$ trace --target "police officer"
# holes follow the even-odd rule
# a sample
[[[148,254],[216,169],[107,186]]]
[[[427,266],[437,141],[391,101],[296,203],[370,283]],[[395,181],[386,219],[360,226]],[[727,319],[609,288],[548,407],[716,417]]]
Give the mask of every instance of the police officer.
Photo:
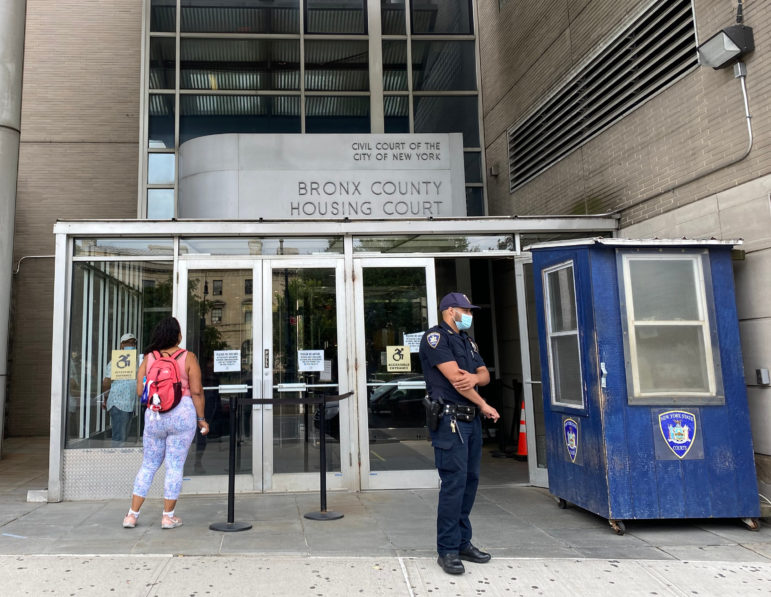
[[[489,384],[490,376],[474,340],[465,332],[472,324],[472,310],[479,308],[471,304],[465,294],[453,291],[442,298],[439,307],[443,320],[423,335],[419,352],[429,397],[441,414],[436,430],[430,430],[436,465],[441,479],[437,517],[437,540],[438,562],[445,572],[451,574],[462,574],[465,570],[461,560],[482,563],[490,561],[490,554],[481,551],[471,543],[472,530],[469,518],[478,486],[482,443],[481,416],[497,421],[500,414],[479,395],[476,388]]]

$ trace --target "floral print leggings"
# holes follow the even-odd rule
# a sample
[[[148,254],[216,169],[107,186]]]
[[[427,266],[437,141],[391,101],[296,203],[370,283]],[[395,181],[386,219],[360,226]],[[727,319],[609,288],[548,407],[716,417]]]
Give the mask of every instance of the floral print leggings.
[[[164,499],[177,500],[181,490],[184,464],[197,427],[195,407],[190,396],[184,396],[177,407],[168,412],[158,414],[147,409],[145,413],[145,426],[143,436],[143,461],[134,483],[133,494],[142,497],[146,497],[155,474],[165,459],[166,463],[166,473],[164,487]]]

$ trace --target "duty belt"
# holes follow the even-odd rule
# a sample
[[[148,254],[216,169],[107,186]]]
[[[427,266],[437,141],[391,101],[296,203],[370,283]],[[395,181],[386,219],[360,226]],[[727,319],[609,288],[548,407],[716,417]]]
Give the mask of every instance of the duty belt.
[[[473,420],[476,416],[477,411],[476,407],[472,406],[452,404],[445,404],[444,406],[443,415],[454,415],[459,420],[468,422]]]

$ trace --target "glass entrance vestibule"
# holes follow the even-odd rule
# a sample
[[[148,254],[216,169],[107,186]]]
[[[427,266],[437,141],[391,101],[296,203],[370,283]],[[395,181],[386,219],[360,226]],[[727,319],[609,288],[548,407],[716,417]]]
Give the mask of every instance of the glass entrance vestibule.
[[[326,422],[327,488],[355,490],[439,486],[421,402],[425,389],[417,348],[423,331],[438,321],[437,301],[445,293],[460,289],[482,307],[471,330],[495,380],[482,393],[503,414],[500,424],[485,430],[487,442],[502,455],[516,442],[522,404],[526,413],[529,462],[515,474],[499,463],[491,464],[487,473],[493,482],[547,484],[530,258],[521,248],[542,240],[614,235],[617,220],[600,217],[439,219],[435,220],[262,222],[204,221],[62,221],[55,224],[56,246],[55,309],[53,322],[49,501],[127,496],[141,459],[142,407],[126,388],[157,321],[172,314],[182,324],[183,346],[197,355],[202,370],[209,437],[196,434],[186,463],[183,493],[219,493],[227,490],[230,402],[227,392],[237,386],[243,397],[272,399],[272,404],[236,407],[236,491],[301,491],[319,488],[320,417]],[[136,338],[140,357],[131,362],[120,340],[130,334]],[[350,398],[321,407],[296,402],[350,393]]]

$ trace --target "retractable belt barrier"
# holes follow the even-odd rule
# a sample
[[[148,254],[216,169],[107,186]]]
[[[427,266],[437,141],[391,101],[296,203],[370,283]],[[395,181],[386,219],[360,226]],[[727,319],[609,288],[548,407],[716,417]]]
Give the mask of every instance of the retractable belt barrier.
[[[227,522],[213,523],[208,527],[212,530],[234,532],[252,529],[252,524],[234,521],[235,473],[236,438],[236,405],[308,405],[313,404],[322,405],[322,410],[319,414],[320,456],[320,511],[306,513],[304,517],[315,520],[334,520],[344,517],[342,513],[327,510],[326,491],[326,405],[333,402],[337,402],[353,395],[352,391],[344,394],[331,396],[323,395],[317,398],[281,399],[266,399],[236,398],[236,393],[244,393],[248,390],[246,386],[232,386],[230,390],[230,412],[229,421],[230,431],[228,477],[228,517]]]

